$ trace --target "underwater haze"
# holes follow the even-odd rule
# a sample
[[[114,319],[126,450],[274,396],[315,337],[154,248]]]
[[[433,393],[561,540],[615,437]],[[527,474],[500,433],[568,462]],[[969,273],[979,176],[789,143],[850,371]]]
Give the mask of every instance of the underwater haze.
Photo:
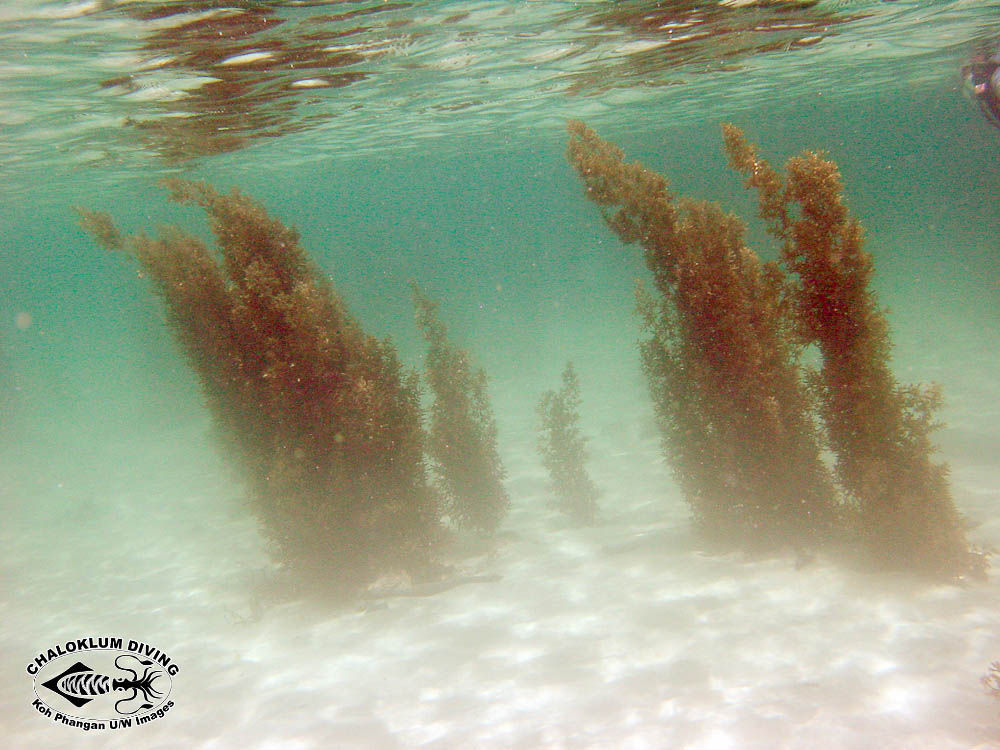
[[[733,122],[776,168],[804,150],[821,150],[840,167],[847,207],[861,222],[874,269],[870,288],[890,327],[892,372],[899,383],[939,383],[944,397],[932,436],[970,549],[988,562],[1000,539],[1000,127],[963,87],[963,65],[1000,52],[1000,3],[953,0],[466,2],[343,0],[14,0],[0,6],[0,428],[0,610],[0,733],[7,748],[430,748],[1000,749],[1000,637],[1000,575],[995,558],[983,574],[933,578],[864,564],[835,543],[813,549],[714,544],[700,533],[644,372],[635,285],[655,286],[640,247],[621,243],[567,159],[567,120],[579,120],[668,181],[676,194],[717,202],[747,223],[746,244],[766,261],[782,258],[744,178],[728,167],[720,125]],[[465,528],[444,511],[433,547],[435,578],[385,564],[345,595],[300,584],[289,542],[260,504],[280,461],[258,483],[251,460],[235,458],[210,383],[176,336],[177,321],[134,251],[108,252],[82,228],[76,208],[107,213],[127,235],[155,234],[168,223],[214,243],[204,211],[171,201],[163,178],[205,181],[224,193],[236,187],[289,227],[361,329],[392,344],[404,369],[419,372],[422,424],[430,435],[436,407],[409,287],[413,281],[435,302],[449,338],[484,373],[507,505],[496,528]],[[55,645],[107,635],[154,645],[173,662],[168,710],[139,725],[87,729],[44,713],[35,698],[72,718],[114,693],[162,707],[164,691],[80,681],[46,689],[27,668]],[[539,400],[559,387],[568,360],[580,381],[578,432],[586,439],[586,470],[600,494],[592,524],[567,517],[539,450]],[[76,689],[96,701],[74,709],[64,695]],[[836,475],[835,446],[823,441],[823,462]],[[803,366],[818,367],[816,347],[802,351]],[[432,486],[437,457],[419,462]],[[275,505],[295,519],[295,495]]]

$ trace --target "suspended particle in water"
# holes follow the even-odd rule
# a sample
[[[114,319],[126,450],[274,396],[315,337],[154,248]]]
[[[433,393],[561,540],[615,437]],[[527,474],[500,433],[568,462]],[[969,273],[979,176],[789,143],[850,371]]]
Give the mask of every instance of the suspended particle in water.
[[[15,325],[19,330],[24,331],[28,329],[32,324],[33,320],[31,314],[25,311],[19,311],[15,317]]]

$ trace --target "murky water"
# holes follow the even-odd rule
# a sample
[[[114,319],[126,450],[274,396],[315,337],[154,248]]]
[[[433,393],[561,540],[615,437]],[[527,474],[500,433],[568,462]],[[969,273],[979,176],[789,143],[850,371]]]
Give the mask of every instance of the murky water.
[[[720,122],[739,124],[776,166],[803,149],[823,149],[837,162],[875,263],[874,288],[893,328],[893,370],[900,382],[940,382],[946,398],[935,440],[952,469],[952,493],[975,546],[1000,545],[1000,131],[963,91],[962,65],[998,49],[1000,4],[987,2],[310,2],[15,2],[0,7],[0,365],[4,600],[2,721],[15,746],[149,742],[149,746],[374,747],[989,747],[1000,743],[1000,706],[978,682],[1000,655],[997,576],[965,588],[920,585],[858,573],[823,559],[798,570],[796,560],[705,556],[690,532],[687,508],[664,463],[638,355],[633,285],[648,274],[635,247],[624,247],[605,225],[565,158],[567,119],[580,119],[670,180],[676,192],[717,201],[748,222],[748,243],[767,259],[778,256],[721,148]],[[172,223],[209,238],[200,212],[171,204],[158,181],[167,175],[239,187],[292,227],[366,332],[393,339],[405,367],[422,368],[425,346],[412,320],[411,279],[439,301],[449,333],[487,373],[511,508],[496,540],[449,553],[466,574],[502,577],[426,598],[397,598],[375,612],[261,594],[273,560],[252,514],[241,474],[217,449],[204,395],[174,342],[161,305],[129,257],[99,249],[77,224],[73,205],[108,212],[130,233]],[[55,643],[105,633],[155,644],[182,664],[171,693],[176,707],[147,726],[87,734],[36,715],[24,665]],[[536,402],[557,385],[567,359],[579,373],[590,471],[602,491],[599,526],[569,527],[550,507],[550,490],[536,450]]]

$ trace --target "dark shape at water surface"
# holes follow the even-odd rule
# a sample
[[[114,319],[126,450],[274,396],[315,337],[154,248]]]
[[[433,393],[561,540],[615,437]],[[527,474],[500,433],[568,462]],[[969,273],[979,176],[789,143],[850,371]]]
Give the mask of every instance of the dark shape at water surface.
[[[743,546],[816,545],[838,537],[860,547],[883,568],[918,571],[944,578],[983,573],[984,559],[970,550],[949,492],[946,466],[933,461],[933,414],[941,399],[937,389],[899,385],[890,372],[888,326],[871,290],[872,258],[862,247],[862,228],[845,206],[839,172],[833,163],[814,151],[788,160],[784,178],[761,159],[736,127],[723,128],[730,162],[760,194],[760,214],[782,244],[784,267],[762,261],[743,243],[743,224],[714,204],[674,197],[664,177],[636,163],[626,164],[623,152],[579,122],[572,122],[568,157],[586,185],[587,197],[605,208],[606,221],[625,243],[640,243],[659,297],[640,290],[639,308],[650,336],[642,345],[643,362],[670,459],[702,533]],[[820,424],[836,458],[837,494],[820,454]],[[819,373],[807,372],[798,361],[804,346],[816,346],[824,361]]]
[[[437,509],[426,480],[416,374],[404,372],[391,345],[366,334],[300,245],[297,233],[266,213],[260,205],[236,190],[224,195],[205,184],[175,180],[167,183],[174,201],[201,206],[208,213],[219,248],[219,257],[194,236],[170,226],[156,240],[146,235],[123,236],[106,214],[82,210],[83,224],[103,247],[131,254],[151,279],[168,312],[168,320],[190,364],[199,377],[219,437],[246,478],[256,513],[280,560],[299,577],[337,590],[361,588],[384,571],[425,569],[438,529]]]
[[[678,75],[738,70],[748,57],[812,46],[835,33],[835,27],[863,17],[836,13],[820,6],[818,2],[755,2],[743,4],[686,0],[628,0],[586,6],[587,23],[596,41],[608,33],[626,33],[620,44],[621,55],[604,57],[573,77],[569,92],[584,95],[598,95],[612,88],[669,85],[684,82]],[[664,78],[666,73],[674,73],[674,78]]]
[[[532,7],[484,7],[479,14],[452,11],[443,4],[272,0],[235,3],[217,0],[114,5],[101,14],[126,15],[141,23],[137,69],[100,82],[105,94],[118,95],[127,108],[124,118],[129,131],[150,149],[172,162],[242,149],[257,141],[309,130],[343,115],[355,132],[367,125],[356,110],[389,108],[400,118],[399,107],[418,119],[500,104],[510,94],[492,83],[507,78],[521,54],[559,61],[540,83],[524,84],[581,95],[601,94],[611,88],[672,85],[699,74],[737,69],[751,56],[814,45],[857,16],[833,13],[813,3],[761,2],[748,4],[643,1],[588,3],[553,16],[554,29],[535,30]],[[523,32],[504,35],[501,17],[515,13],[526,19]],[[463,50],[449,61],[449,50]]]
[[[242,149],[257,139],[276,137],[309,129],[335,116],[328,100],[318,95],[322,90],[338,89],[366,80],[372,73],[357,68],[403,38],[385,22],[370,18],[367,27],[344,23],[358,17],[370,17],[407,8],[409,3],[379,3],[337,14],[290,16],[289,9],[300,9],[304,4],[274,1],[238,5],[215,1],[153,4],[127,9],[131,16],[150,24],[139,51],[147,58],[142,73],[103,81],[103,87],[126,95],[166,72],[193,79],[182,97],[158,103],[159,110],[125,120],[155,150],[171,162]],[[336,5],[341,3],[308,3],[311,7]]]

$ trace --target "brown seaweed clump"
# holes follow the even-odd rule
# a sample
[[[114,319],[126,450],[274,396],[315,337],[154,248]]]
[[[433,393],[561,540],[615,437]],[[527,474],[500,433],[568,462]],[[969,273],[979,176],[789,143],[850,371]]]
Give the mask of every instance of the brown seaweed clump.
[[[835,491],[821,458],[819,436],[810,414],[807,394],[795,365],[796,347],[788,335],[789,323],[783,278],[777,266],[763,263],[743,242],[743,224],[713,203],[675,198],[667,189],[667,179],[639,164],[625,164],[623,152],[579,122],[571,122],[568,158],[585,183],[587,197],[606,208],[605,220],[625,243],[639,242],[659,296],[640,291],[639,308],[649,335],[642,345],[642,361],[674,472],[691,507],[698,530],[711,539],[750,548],[770,548],[828,537],[836,521]]]
[[[593,523],[597,514],[600,492],[586,470],[586,455],[585,440],[579,428],[579,407],[581,402],[579,380],[572,363],[568,362],[562,374],[562,385],[558,391],[548,391],[543,394],[537,406],[540,423],[538,446],[542,461],[549,474],[557,500],[557,506],[572,519],[581,523]]]
[[[169,324],[200,381],[217,431],[248,480],[256,511],[280,561],[296,573],[335,589],[358,589],[384,571],[419,568],[427,562],[437,526],[437,511],[425,477],[417,376],[404,372],[391,345],[366,335],[300,245],[297,233],[268,215],[258,203],[235,190],[225,195],[204,184],[170,179],[166,184],[174,201],[201,206],[207,213],[219,247],[219,258],[198,238],[169,226],[155,239],[144,234],[124,237],[106,214],[79,209],[84,227],[107,249],[124,251],[136,259],[166,306]]]
[[[505,473],[497,448],[497,428],[487,392],[487,378],[483,369],[474,369],[469,354],[449,341],[445,326],[437,314],[438,304],[426,296],[417,284],[411,286],[418,328],[427,342],[426,375],[435,398],[432,406],[428,450],[433,461],[439,489],[445,500],[445,512],[458,527],[489,533],[496,531],[508,511],[510,500],[502,483]]]
[[[762,159],[735,126],[723,127],[730,163],[758,190],[761,215],[782,245],[782,258],[792,278],[777,264],[763,263],[743,243],[741,222],[709,203],[673,198],[663,177],[637,164],[626,164],[621,149],[603,141],[581,123],[572,122],[568,158],[584,180],[590,200],[614,208],[605,218],[623,241],[642,245],[659,297],[640,291],[638,307],[650,334],[642,349],[644,367],[676,474],[702,530],[747,541],[754,537],[797,544],[803,537],[826,538],[832,534],[861,545],[883,568],[920,570],[939,578],[982,572],[983,559],[970,551],[949,493],[945,467],[932,461],[933,413],[941,398],[937,389],[898,385],[889,368],[888,326],[870,288],[872,261],[862,248],[862,227],[846,210],[837,166],[815,152],[788,160],[785,180]],[[798,363],[802,349],[815,344],[824,360],[820,374],[810,374]],[[820,446],[828,443],[836,456],[837,493],[820,456]]]
[[[780,241],[784,263],[797,279],[790,291],[800,337],[817,346],[822,356],[822,367],[814,385],[820,397],[822,415],[836,458],[836,475],[856,511],[857,530],[870,553],[886,567],[919,568],[935,575],[981,573],[985,562],[980,555],[971,553],[949,490],[946,465],[935,461],[930,434],[938,425],[933,416],[943,400],[938,386],[899,385],[891,372],[888,324],[871,288],[874,263],[863,247],[863,229],[844,204],[838,166],[818,152],[807,152],[786,162],[784,180],[756,151],[736,126],[724,125],[724,139],[731,166],[746,176],[746,185],[757,189],[760,215],[767,223],[768,231]]]

